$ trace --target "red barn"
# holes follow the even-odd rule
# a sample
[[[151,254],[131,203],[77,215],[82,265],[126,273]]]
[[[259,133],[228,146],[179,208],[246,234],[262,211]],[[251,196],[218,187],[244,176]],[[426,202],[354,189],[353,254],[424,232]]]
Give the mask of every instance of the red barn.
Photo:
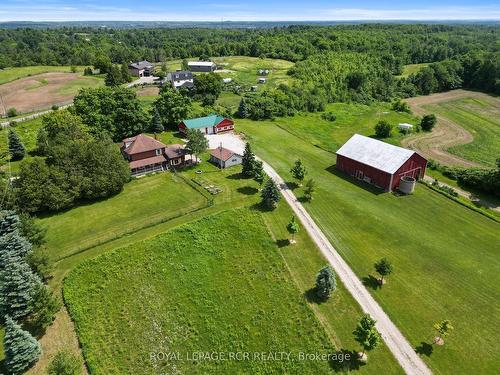
[[[377,140],[357,134],[355,134],[336,152],[337,156],[336,168],[352,176],[381,188],[387,191],[392,191],[398,187],[400,182],[401,177],[406,176],[418,179],[423,178],[427,163],[426,159],[414,151],[399,147]]]
[[[234,123],[231,119],[220,116],[215,114],[211,114],[211,115],[203,117],[193,119],[183,120],[179,125],[179,131],[184,134],[186,134],[188,129],[196,129],[200,130],[203,134],[216,134],[221,132],[234,130]]]

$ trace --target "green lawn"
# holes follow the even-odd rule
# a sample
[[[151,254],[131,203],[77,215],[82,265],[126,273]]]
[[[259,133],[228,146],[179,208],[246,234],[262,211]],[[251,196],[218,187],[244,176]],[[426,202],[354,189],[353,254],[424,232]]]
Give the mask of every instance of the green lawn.
[[[104,86],[104,80],[99,76],[81,76],[76,79],[72,81],[69,81],[55,91],[56,94],[65,95],[76,95],[80,89],[87,88],[93,88],[101,86]]]
[[[153,176],[140,178],[125,185],[123,192],[113,197],[91,204],[85,204],[64,212],[49,215],[38,220],[41,225],[47,229],[46,245],[54,259],[63,258],[88,248],[124,235],[150,225],[182,215],[188,212],[206,205],[206,199],[182,180],[170,173],[164,173]]]
[[[20,78],[31,76],[44,73],[53,72],[71,72],[71,66],[28,66],[26,67],[13,67],[2,69],[0,69],[0,84],[2,84],[13,81]],[[84,67],[78,66],[76,71],[83,71]]]
[[[293,117],[281,118],[277,118],[272,122],[298,137],[306,140],[314,145],[329,151],[335,151],[355,133],[370,136],[374,135],[374,127],[379,120],[385,119],[394,126],[392,137],[385,140],[390,143],[398,144],[403,136],[395,127],[400,123],[407,123],[416,124],[417,120],[413,115],[395,112],[390,110],[390,105],[386,103],[377,103],[370,106],[358,104],[334,103],[327,106],[326,111],[331,112],[337,116],[336,121],[328,121],[321,118],[321,113],[301,113]],[[262,122],[262,126],[266,126],[270,122]]]
[[[448,150],[457,155],[490,167],[495,167],[495,160],[499,157],[500,143],[500,101],[496,98],[492,98],[488,101],[476,98],[467,98],[463,99],[424,106],[427,110],[442,116],[448,118],[466,129],[472,134],[474,138],[473,142],[463,145],[453,147]]]
[[[309,176],[317,180],[318,190],[313,202],[305,206],[343,257],[371,289],[374,261],[386,256],[394,265],[395,271],[383,289],[371,290],[374,296],[404,334],[419,351],[435,373],[459,373],[492,374],[500,365],[500,361],[495,348],[496,338],[500,336],[498,301],[500,297],[499,253],[500,249],[500,228],[499,224],[436,193],[419,184],[414,195],[403,197],[383,193],[368,186],[362,186],[334,170],[335,158],[332,153],[326,152],[285,131],[272,122],[256,122],[239,120],[235,126],[247,134],[258,155],[271,164],[284,178],[291,179],[289,171],[294,159],[300,157],[309,171]],[[456,329],[447,340],[445,346],[433,348],[425,344],[430,342],[433,334],[432,325],[441,319],[450,319]]]
[[[166,372],[178,371],[191,374],[250,373],[293,373],[310,374],[331,373],[331,364],[325,361],[298,361],[298,352],[332,353],[335,349],[327,333],[332,326],[343,325],[345,331],[350,331],[359,311],[342,287],[329,303],[318,307],[309,305],[297,287],[307,271],[310,284],[316,270],[294,269],[299,262],[295,249],[300,255],[306,248],[297,243],[297,248],[280,249],[269,235],[260,213],[254,210],[240,209],[226,211],[177,228],[156,237],[104,255],[84,263],[72,272],[65,280],[64,294],[74,320],[90,371],[99,373],[104,371],[108,374]],[[194,361],[186,359],[187,353],[200,352],[249,352],[253,359],[255,352],[283,351],[292,353],[290,361]],[[368,365],[362,368],[362,373],[402,373],[383,346],[374,352]],[[179,351],[181,359],[176,361],[151,361],[151,353]],[[323,323],[314,313],[315,309],[334,312],[335,319]],[[307,265],[320,266],[317,252],[309,250],[310,255],[314,260]],[[352,343],[352,339],[340,336],[335,344]],[[265,221],[275,221],[269,216]]]
[[[419,64],[409,64],[404,66],[403,69],[403,73],[398,77],[408,77],[409,75],[418,73],[421,69],[426,67],[430,64],[428,63],[421,63]]]

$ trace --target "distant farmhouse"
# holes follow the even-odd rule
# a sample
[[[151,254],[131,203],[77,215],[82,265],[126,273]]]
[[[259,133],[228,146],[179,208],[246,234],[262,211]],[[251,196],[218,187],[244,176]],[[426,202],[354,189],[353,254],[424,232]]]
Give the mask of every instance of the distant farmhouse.
[[[357,134],[355,134],[336,152],[337,156],[336,168],[354,177],[364,181],[370,183],[387,191],[392,191],[400,185],[402,178],[406,178],[419,179],[424,177],[427,163],[426,159],[414,151],[392,145],[381,141]]]
[[[215,164],[221,168],[225,168],[240,164],[242,163],[242,155],[228,149],[221,146],[216,149],[210,151],[210,161]]]
[[[193,75],[191,71],[178,71],[174,72],[169,72],[166,77],[166,81],[171,83],[170,84],[175,88],[180,88],[182,87],[190,89],[194,87]]]
[[[215,63],[210,61],[196,61],[194,62],[188,62],[188,69],[192,72],[211,72],[215,71],[217,67]]]
[[[211,115],[203,117],[193,119],[183,120],[179,125],[179,131],[184,134],[186,134],[188,129],[198,129],[205,134],[216,134],[221,132],[233,130],[234,128],[234,123],[231,119],[220,116],[216,114],[211,114]]]
[[[133,76],[140,77],[144,77],[153,76],[154,74],[154,65],[151,63],[147,61],[138,61],[140,62],[135,62],[129,65],[128,67],[131,75]]]
[[[120,147],[123,154],[129,163],[132,175],[137,176],[153,172],[160,172],[168,169],[172,167],[180,167],[190,162],[190,160],[186,160],[185,156],[190,153],[185,150],[183,146],[177,144],[168,146],[157,140],[144,134],[140,134],[136,136],[128,138],[123,140]]]
[[[267,75],[269,74],[269,70],[267,69],[259,69],[258,72],[258,74],[262,76]]]

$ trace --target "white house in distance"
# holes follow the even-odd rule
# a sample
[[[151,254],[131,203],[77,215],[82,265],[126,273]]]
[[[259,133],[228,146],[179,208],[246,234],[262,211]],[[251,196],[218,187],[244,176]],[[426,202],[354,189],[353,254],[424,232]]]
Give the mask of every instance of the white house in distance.
[[[171,83],[171,85],[175,88],[185,87],[186,88],[193,88],[194,86],[193,75],[191,71],[177,71],[175,72],[169,72],[166,77],[166,80]]]
[[[211,72],[215,71],[217,66],[214,62],[208,61],[194,61],[192,62],[188,62],[188,69],[192,72]]]
[[[221,168],[227,168],[232,166],[237,165],[242,163],[242,155],[239,154],[231,150],[224,148],[221,146],[217,148],[210,151],[210,161],[215,164]]]
[[[130,74],[133,76],[140,77],[144,77],[153,76],[154,74],[154,64],[151,63],[147,61],[139,61],[133,63],[128,66]]]

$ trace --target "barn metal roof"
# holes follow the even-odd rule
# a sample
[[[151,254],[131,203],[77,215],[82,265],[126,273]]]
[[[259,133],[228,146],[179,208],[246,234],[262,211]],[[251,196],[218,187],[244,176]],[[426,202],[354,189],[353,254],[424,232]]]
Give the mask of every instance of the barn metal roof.
[[[416,152],[414,151],[399,147],[371,138],[357,134],[354,134],[335,154],[340,155],[370,166],[385,172],[393,174]]]
[[[210,61],[191,61],[193,62],[188,62],[188,66],[214,66],[215,64],[214,62]]]

